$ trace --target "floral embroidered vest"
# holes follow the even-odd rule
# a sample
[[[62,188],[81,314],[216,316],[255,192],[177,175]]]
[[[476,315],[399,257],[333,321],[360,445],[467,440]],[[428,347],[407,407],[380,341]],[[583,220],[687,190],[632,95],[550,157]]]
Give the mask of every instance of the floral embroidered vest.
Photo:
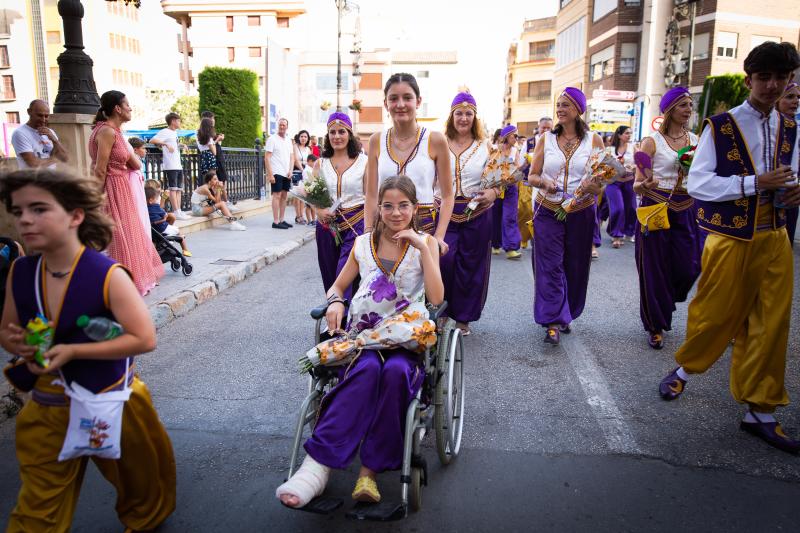
[[[752,240],[756,229],[760,199],[767,199],[771,204],[773,193],[763,192],[760,198],[756,195],[729,201],[715,202],[696,200],[698,225],[707,231],[746,241]],[[717,163],[716,172],[718,176],[735,178],[755,174],[755,166],[744,138],[733,117],[727,112],[706,119],[704,126],[712,127]],[[781,115],[779,119],[774,166],[790,164],[797,133],[797,123],[792,119]],[[771,227],[775,229],[785,226],[786,222],[785,209],[774,208]]]

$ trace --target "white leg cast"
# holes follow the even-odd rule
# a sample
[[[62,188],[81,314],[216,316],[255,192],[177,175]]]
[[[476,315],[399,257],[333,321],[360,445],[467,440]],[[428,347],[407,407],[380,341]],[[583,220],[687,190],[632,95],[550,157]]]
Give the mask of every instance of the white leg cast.
[[[295,507],[303,507],[314,498],[322,494],[328,481],[331,469],[317,462],[308,454],[304,460],[299,470],[287,481],[276,489],[276,497],[280,499],[281,495],[290,495],[295,496],[299,499],[299,503]]]

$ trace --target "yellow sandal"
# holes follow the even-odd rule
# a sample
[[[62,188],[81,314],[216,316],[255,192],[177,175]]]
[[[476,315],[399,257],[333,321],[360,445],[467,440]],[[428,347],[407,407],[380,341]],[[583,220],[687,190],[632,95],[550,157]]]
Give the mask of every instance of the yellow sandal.
[[[358,479],[352,494],[352,498],[357,501],[364,502],[369,502],[376,503],[380,502],[381,498],[376,482],[368,476],[363,476]]]

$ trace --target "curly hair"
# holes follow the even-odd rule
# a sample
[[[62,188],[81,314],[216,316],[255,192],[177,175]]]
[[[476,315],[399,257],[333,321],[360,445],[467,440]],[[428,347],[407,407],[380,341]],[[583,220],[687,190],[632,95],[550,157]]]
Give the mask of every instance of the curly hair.
[[[44,169],[25,169],[11,172],[0,177],[0,198],[9,214],[12,209],[12,194],[25,186],[34,186],[50,193],[67,212],[80,208],[84,213],[84,219],[78,229],[78,239],[86,246],[101,251],[107,248],[111,241],[114,222],[104,211],[105,196],[97,181],[93,179],[69,173],[62,170]]]

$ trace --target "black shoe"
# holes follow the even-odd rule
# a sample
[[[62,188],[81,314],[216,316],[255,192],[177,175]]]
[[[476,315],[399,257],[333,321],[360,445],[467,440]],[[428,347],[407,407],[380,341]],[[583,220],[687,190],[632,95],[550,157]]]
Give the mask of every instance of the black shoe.
[[[272,224],[272,228],[277,229],[288,229],[287,227],[282,224],[284,223],[277,223],[273,222]]]
[[[783,451],[797,455],[800,451],[800,441],[792,439],[784,433],[779,423],[775,422],[760,422],[750,423],[742,421],[740,425],[741,429],[761,439],[770,445]],[[754,413],[753,416],[758,418]]]
[[[285,221],[283,221],[279,224],[282,225],[285,229],[292,228],[293,226],[293,225]]]
[[[560,331],[558,326],[552,327],[547,328],[546,334],[544,340],[545,343],[553,345],[559,345],[560,341]]]

